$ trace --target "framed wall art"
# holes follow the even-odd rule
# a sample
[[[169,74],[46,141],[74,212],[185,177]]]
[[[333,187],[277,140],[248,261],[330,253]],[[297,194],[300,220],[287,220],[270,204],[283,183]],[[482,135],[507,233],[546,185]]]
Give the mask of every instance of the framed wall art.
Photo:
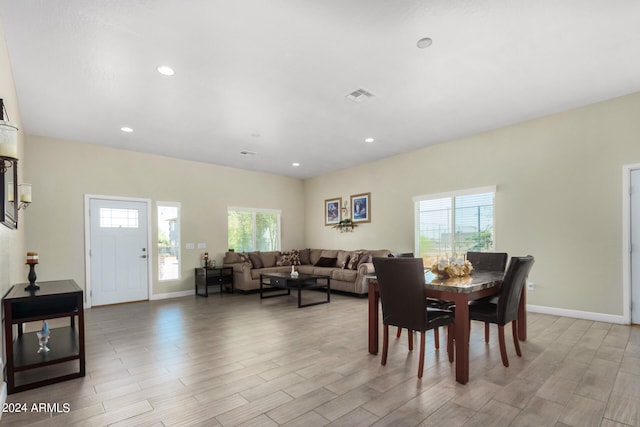
[[[352,219],[354,223],[361,222],[371,222],[371,193],[363,193],[350,196],[351,204]]]
[[[18,200],[18,187],[17,160],[0,158],[0,223],[11,229],[16,229],[18,225],[18,210],[19,202],[15,202]]]
[[[325,200],[324,207],[325,225],[329,226],[338,224],[341,220],[341,209],[342,197]]]

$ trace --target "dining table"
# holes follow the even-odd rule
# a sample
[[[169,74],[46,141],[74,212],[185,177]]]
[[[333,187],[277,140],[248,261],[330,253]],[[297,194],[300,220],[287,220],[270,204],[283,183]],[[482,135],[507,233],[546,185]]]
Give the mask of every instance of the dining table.
[[[455,329],[455,365],[456,381],[461,384],[466,384],[469,380],[469,317],[468,302],[498,294],[502,284],[504,276],[503,272],[476,271],[469,275],[452,278],[444,278],[434,274],[429,271],[425,271],[425,297],[435,298],[454,303]],[[368,345],[370,354],[377,354],[379,343],[379,290],[376,276],[373,274],[366,277],[368,281]],[[518,338],[522,341],[526,340],[526,289],[521,294],[518,313],[517,326]]]

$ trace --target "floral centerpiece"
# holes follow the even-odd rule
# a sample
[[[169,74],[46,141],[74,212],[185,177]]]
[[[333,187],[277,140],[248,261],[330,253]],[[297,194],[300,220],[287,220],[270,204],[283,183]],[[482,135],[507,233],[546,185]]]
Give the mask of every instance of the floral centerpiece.
[[[441,277],[448,277],[450,278],[467,276],[473,271],[473,267],[470,261],[460,258],[453,257],[448,259],[444,258],[435,263],[431,268],[431,271]]]
[[[339,231],[341,232],[350,232],[354,231],[352,230],[358,225],[353,222],[351,218],[346,218],[333,225],[333,227],[332,228],[341,230]]]

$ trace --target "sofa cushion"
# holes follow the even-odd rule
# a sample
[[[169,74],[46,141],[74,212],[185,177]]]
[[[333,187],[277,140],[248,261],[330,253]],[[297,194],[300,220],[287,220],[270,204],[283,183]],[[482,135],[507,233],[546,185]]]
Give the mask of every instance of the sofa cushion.
[[[372,257],[388,257],[390,251],[386,249],[383,249],[379,250],[372,250],[368,252],[370,252]]]
[[[332,258],[328,257],[321,257],[315,264],[315,266],[320,267],[336,267],[337,258],[335,257]]]
[[[310,259],[310,250],[311,249],[308,248],[304,249],[298,250],[299,254],[300,265],[311,265],[312,263]]]
[[[259,252],[263,265],[263,267],[272,267],[276,266],[277,256],[281,254],[280,253],[279,251],[262,251],[264,252]]]
[[[241,258],[239,253],[233,252],[226,252],[223,261],[224,264],[230,264],[239,263],[243,262]]]
[[[249,252],[248,255],[252,265],[252,268],[263,268],[264,266],[259,252]]]
[[[310,259],[310,264],[315,265],[315,264],[320,258],[323,251],[322,249],[310,249],[310,254],[309,261]]]
[[[347,268],[350,256],[350,252],[342,250],[339,250],[337,254],[337,258],[336,265],[337,267],[342,269]]]
[[[271,267],[259,269],[254,269],[250,270],[250,274],[252,279],[257,280],[259,280],[261,274],[277,273],[285,273],[289,271],[290,271],[290,267],[285,266],[283,267]]]
[[[334,267],[336,266],[328,267],[323,267],[315,266],[314,265],[312,274],[317,275],[321,275],[331,277],[332,273],[337,270],[339,270]]]
[[[331,250],[323,249],[322,251],[321,249],[320,257],[333,258],[337,258],[338,254],[338,250]]]
[[[338,269],[334,269],[331,273],[331,279],[333,280],[337,280],[347,282],[354,282],[358,273],[357,271],[352,270]]]

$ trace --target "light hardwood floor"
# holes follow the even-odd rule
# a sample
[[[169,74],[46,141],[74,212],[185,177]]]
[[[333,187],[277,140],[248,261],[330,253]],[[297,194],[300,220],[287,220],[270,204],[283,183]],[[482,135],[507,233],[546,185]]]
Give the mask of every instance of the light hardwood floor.
[[[406,330],[400,340],[392,339],[387,367],[380,366],[380,358],[367,353],[367,300],[334,294],[331,303],[298,309],[294,296],[260,300],[258,295],[218,294],[206,298],[192,297],[90,309],[86,311],[87,377],[8,396],[7,403],[69,403],[70,413],[3,413],[1,425],[84,426],[366,426],[370,425],[413,426],[640,426],[640,328],[545,315],[529,314],[529,340],[522,344],[523,359],[516,356],[509,336],[506,342],[512,367],[502,367],[494,327],[490,345],[484,344],[482,324],[473,322],[470,344],[470,382],[465,386],[457,384],[443,344],[441,350],[434,351],[431,332],[428,336],[424,378],[416,379],[418,351],[407,352]]]

